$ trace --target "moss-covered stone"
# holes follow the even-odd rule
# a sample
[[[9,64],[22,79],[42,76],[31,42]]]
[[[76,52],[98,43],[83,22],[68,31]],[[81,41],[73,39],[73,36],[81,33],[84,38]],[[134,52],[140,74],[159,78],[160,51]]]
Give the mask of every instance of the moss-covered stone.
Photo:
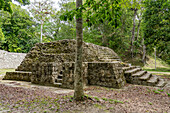
[[[25,71],[32,72],[32,75],[28,77],[29,81],[31,80],[32,83],[38,84],[49,85],[60,86],[66,88],[73,88],[74,86],[74,70],[76,46],[76,41],[74,40],[59,40],[61,41],[46,43],[40,43],[36,44],[26,56],[19,67],[15,70],[18,71]],[[123,87],[125,83],[125,79],[122,72],[123,72],[120,67],[122,66],[120,62],[120,60],[117,54],[112,50],[106,47],[104,47],[84,42],[83,45],[83,69],[84,81],[84,85],[98,85],[102,86],[119,88]],[[8,76],[6,74],[6,79],[12,75]],[[16,80],[17,78],[18,80],[18,74],[17,76]],[[11,77],[14,78],[16,77]]]
[[[76,41],[67,39],[68,40],[62,40],[54,42],[46,43],[39,43],[34,46],[26,56],[24,60],[23,60],[21,64],[16,70],[17,71],[31,71],[32,69],[32,64],[38,61],[39,62],[73,62],[75,61]],[[118,55],[112,50],[109,48],[96,45],[89,43],[83,43],[83,48],[84,46],[83,53],[83,61],[86,62],[106,62],[102,60],[106,56],[102,56],[105,54],[113,57],[119,59]]]

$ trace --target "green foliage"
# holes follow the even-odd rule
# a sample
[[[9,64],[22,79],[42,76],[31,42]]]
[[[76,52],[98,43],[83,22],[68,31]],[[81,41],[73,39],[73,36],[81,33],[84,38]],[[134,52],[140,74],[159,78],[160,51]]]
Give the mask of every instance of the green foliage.
[[[144,24],[144,30],[145,44],[146,44],[149,51],[149,52],[153,51],[153,47],[155,46],[157,47],[157,51],[158,55],[157,56],[161,58],[166,60],[169,64],[170,54],[170,36],[169,31],[170,33],[170,29],[169,25],[170,21],[169,19],[170,15],[169,11],[170,3],[168,0],[146,0],[145,3],[146,11],[145,11],[143,16],[144,20],[143,22]]]
[[[3,15],[1,19],[2,21],[1,26],[3,33],[5,37],[5,39],[3,43],[1,48],[8,51],[15,52],[28,52],[31,47],[37,42],[35,35],[35,27],[31,26],[33,25],[36,26],[32,19],[27,11],[23,9],[19,6],[12,4],[11,7],[13,11],[13,13],[11,14],[7,12],[3,11],[0,12],[1,15]]]
[[[63,15],[60,16],[60,19],[65,21],[70,20],[70,21],[74,19],[73,18],[75,15],[77,19],[78,18],[81,16],[82,12],[84,13],[85,11],[87,25],[90,27],[91,26],[94,24],[98,23],[102,23],[107,20],[109,25],[111,25],[116,28],[120,26],[121,25],[120,18],[121,13],[120,11],[121,7],[119,3],[120,3],[120,0],[109,1],[107,0],[101,0],[97,2],[94,0],[86,0],[86,2],[80,7],[70,11],[66,11]]]
[[[11,13],[13,12],[12,7],[11,9],[12,0],[0,0],[0,10],[3,10],[8,12]],[[29,4],[29,0],[13,0],[18,2],[22,5],[26,5]]]
[[[87,0],[84,4],[79,10],[72,6],[76,4],[73,2],[64,2],[64,4],[61,4],[62,8],[61,7],[60,18],[61,20],[58,20],[58,25],[54,25],[58,27],[57,32],[54,37],[56,37],[55,40],[68,38],[74,39],[76,34],[75,29],[75,19],[74,17],[79,14],[80,9],[83,10],[83,21],[84,19],[83,26],[84,26],[83,31],[83,40],[86,42],[93,43],[98,45],[107,46],[114,49],[116,52],[120,53],[124,52],[130,47],[130,43],[132,22],[132,17],[133,13],[130,7],[123,8],[124,6],[124,2],[120,1],[114,1],[114,2],[102,0],[95,1],[91,0]],[[73,19],[69,19],[71,15]],[[60,21],[62,20],[66,21],[67,19],[67,22]]]
[[[4,41],[5,40],[4,35],[1,28],[0,29],[0,49],[2,45],[1,45]]]
[[[75,2],[72,2],[72,0],[70,2],[66,3],[65,4],[65,0],[64,1],[63,3],[60,3],[60,11],[57,11],[55,16],[52,16],[53,22],[48,22],[48,24],[44,23],[47,25],[44,25],[44,29],[48,30],[48,33],[51,34],[52,37],[50,37],[54,40],[69,39],[75,39],[76,35],[76,29],[75,25],[76,27],[75,19],[74,19],[71,21],[67,20],[69,21],[65,22],[61,21],[59,17],[61,16],[59,15],[62,15],[66,10],[69,11],[75,8]]]
[[[169,23],[169,4],[170,4],[168,0],[145,0],[143,5],[143,0],[139,1],[135,0],[131,1],[131,0],[86,0],[80,8],[76,8],[76,3],[72,0],[60,0],[60,9],[61,10],[57,11],[51,7],[51,4],[46,6],[49,6],[49,10],[38,11],[35,7],[33,8],[30,7],[32,13],[34,17],[34,19],[30,17],[29,13],[18,6],[12,5],[11,0],[0,0],[0,42],[0,49],[4,49],[9,51],[22,52],[27,52],[35,43],[39,41],[38,37],[42,36],[40,32],[41,27],[40,25],[43,21],[43,42],[47,42],[64,39],[76,39],[76,24],[75,19],[80,16],[79,12],[83,11],[83,40],[86,42],[93,43],[99,45],[110,47],[122,57],[129,59],[129,54],[131,45],[131,41],[132,33],[134,12],[133,9],[137,8],[137,15],[135,21],[136,24],[135,29],[134,51],[134,55],[140,55],[139,62],[143,52],[142,43],[142,39],[145,38],[145,43],[147,47],[147,53],[153,53],[153,47],[156,46],[157,48],[157,57],[164,59],[166,62],[170,62],[170,58]],[[21,5],[25,5],[30,2],[27,0],[17,0]],[[138,25],[140,26],[139,33],[137,33]],[[46,7],[41,3],[42,8]],[[11,13],[4,12],[6,11]],[[141,22],[141,25],[138,24]]]

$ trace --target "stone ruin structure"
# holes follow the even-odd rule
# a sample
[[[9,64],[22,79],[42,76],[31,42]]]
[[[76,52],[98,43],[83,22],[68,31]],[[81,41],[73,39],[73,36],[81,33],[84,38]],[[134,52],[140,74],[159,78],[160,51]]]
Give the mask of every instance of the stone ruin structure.
[[[76,41],[69,39],[65,39],[67,40],[62,40],[54,42],[46,43],[39,43],[34,46],[26,56],[25,58],[15,72],[7,72],[3,79],[14,80],[18,80],[31,82],[36,84],[49,85],[66,88],[74,88],[74,65],[75,61]],[[112,49],[84,42],[83,45],[83,67],[84,85],[94,85],[108,87],[116,88],[120,88],[124,86],[126,82],[133,84],[154,86],[163,87],[165,84],[164,80],[158,77],[144,71],[139,67],[134,66],[130,66],[123,63],[118,56]]]

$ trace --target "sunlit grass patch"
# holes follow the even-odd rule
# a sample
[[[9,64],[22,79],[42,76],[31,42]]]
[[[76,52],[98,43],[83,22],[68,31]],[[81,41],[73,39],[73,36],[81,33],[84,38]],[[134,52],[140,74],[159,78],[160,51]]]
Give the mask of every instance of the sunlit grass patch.
[[[161,68],[159,67],[155,69],[145,69],[143,70],[150,71],[163,72],[170,72],[170,68]]]
[[[14,69],[0,69],[0,75],[5,75],[6,72],[12,72],[16,70]]]

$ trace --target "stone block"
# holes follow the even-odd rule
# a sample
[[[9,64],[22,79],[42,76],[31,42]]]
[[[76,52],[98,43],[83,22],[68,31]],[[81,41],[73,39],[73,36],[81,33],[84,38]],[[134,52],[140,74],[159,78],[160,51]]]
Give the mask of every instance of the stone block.
[[[5,80],[15,80],[22,81],[26,81],[30,82],[32,80],[30,80],[32,73],[31,72],[17,71],[15,72],[6,72],[6,74],[4,78],[2,79]]]

